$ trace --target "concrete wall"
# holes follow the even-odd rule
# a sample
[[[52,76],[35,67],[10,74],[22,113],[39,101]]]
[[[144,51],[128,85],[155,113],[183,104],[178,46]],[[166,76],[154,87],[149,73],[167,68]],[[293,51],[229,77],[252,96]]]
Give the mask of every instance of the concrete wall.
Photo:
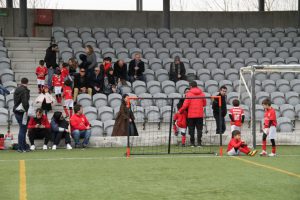
[[[296,11],[283,11],[278,12],[171,12],[171,27],[191,27],[195,28],[202,27],[208,28],[213,27],[223,28],[224,27],[229,27],[233,28],[238,27],[271,27],[281,27],[298,26],[298,15]],[[124,11],[92,11],[58,10],[54,10],[54,22],[53,26],[61,26],[66,27],[70,26],[77,27],[82,27],[86,26],[93,27],[142,27],[142,28],[149,27],[158,28],[163,26],[163,17],[162,12],[146,12]],[[7,13],[7,16],[0,16],[0,26],[3,30],[3,36],[19,36],[19,26],[20,22],[18,9],[0,9],[0,13]],[[29,36],[33,36],[35,14],[35,10],[28,10],[28,32]],[[36,36],[43,37],[49,37],[51,34],[51,27],[43,26],[35,27]]]

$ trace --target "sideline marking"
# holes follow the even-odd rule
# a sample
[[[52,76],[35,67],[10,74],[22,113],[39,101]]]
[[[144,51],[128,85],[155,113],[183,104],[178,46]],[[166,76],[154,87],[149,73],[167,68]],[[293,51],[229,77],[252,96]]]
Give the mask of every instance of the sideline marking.
[[[20,181],[19,196],[19,200],[27,200],[26,182],[26,175],[25,160],[20,160],[19,163],[19,171]]]
[[[239,157],[233,157],[233,158],[249,164],[264,168],[270,169],[274,171],[275,171],[295,177],[300,179],[300,174],[298,174],[288,171],[275,167],[268,165],[261,164],[253,161],[247,160],[243,158]]]

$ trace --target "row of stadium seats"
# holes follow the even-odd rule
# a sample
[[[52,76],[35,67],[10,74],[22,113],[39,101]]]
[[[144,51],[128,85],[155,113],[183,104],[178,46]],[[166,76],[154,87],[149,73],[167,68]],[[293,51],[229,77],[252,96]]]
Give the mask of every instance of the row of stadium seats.
[[[243,38],[247,37],[256,38],[261,37],[266,38],[275,37],[279,38],[284,37],[297,37],[300,33],[299,29],[293,27],[285,28],[278,27],[273,29],[269,28],[247,28],[249,29],[241,28],[234,28],[236,29],[226,28],[222,29],[214,28],[209,29],[203,28],[196,28],[198,29],[190,28],[175,28],[171,29],[161,28],[157,29],[151,28],[141,29],[143,28],[132,28],[134,29],[126,28],[105,28],[95,28],[83,27],[79,28],[73,27],[52,27],[52,35],[55,37],[66,37],[70,38],[77,37],[86,38],[93,37],[97,39],[105,37],[110,38],[115,38],[119,37],[124,39],[131,38],[139,39],[144,37],[149,39],[158,37],[161,38],[193,38],[197,37],[201,38],[205,38],[209,37],[214,38],[218,38],[222,37],[227,38],[234,38],[232,37]]]

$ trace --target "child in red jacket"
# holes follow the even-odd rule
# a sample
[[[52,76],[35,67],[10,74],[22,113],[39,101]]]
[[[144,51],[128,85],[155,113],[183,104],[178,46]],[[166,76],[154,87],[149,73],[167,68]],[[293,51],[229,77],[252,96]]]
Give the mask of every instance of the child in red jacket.
[[[64,63],[62,64],[61,73],[61,79],[64,86],[64,82],[69,75],[68,63]]]
[[[257,150],[251,150],[244,141],[241,140],[241,132],[237,130],[234,130],[232,133],[233,137],[230,141],[228,145],[227,152],[228,155],[231,156],[236,156],[240,155],[241,152],[245,154],[250,156],[254,156],[257,152]]]
[[[66,117],[71,117],[73,112],[74,101],[73,100],[71,84],[72,84],[70,80],[66,80],[64,86],[63,90],[64,104],[63,109],[64,107],[64,111],[66,115]],[[68,111],[69,109],[69,113]]]
[[[52,85],[54,88],[56,98],[57,102],[57,103],[61,104],[62,100],[61,94],[62,92],[62,85],[61,72],[59,68],[57,68],[55,72],[55,75],[52,76]]]
[[[44,60],[40,60],[39,62],[39,66],[36,68],[36,72],[35,72],[37,76],[37,83],[39,91],[39,93],[41,93],[44,85],[45,85],[45,78],[48,73],[47,67],[44,66],[45,63]]]
[[[173,121],[174,119],[174,125],[173,127],[175,134],[176,137],[180,131],[181,137],[181,141],[183,148],[185,145],[186,141],[186,137],[187,119],[187,112],[186,110],[181,113],[176,113],[174,116]],[[177,109],[179,110],[180,109],[182,105],[179,102],[177,105]]]

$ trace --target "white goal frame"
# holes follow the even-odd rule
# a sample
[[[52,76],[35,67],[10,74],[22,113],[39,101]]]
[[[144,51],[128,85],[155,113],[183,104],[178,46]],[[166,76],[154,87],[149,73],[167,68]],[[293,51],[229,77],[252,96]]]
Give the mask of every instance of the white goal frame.
[[[251,116],[250,120],[251,124],[251,131],[253,139],[253,147],[256,148],[256,117],[255,110],[256,102],[255,79],[256,81],[255,76],[256,72],[272,72],[287,73],[285,72],[295,73],[300,72],[300,65],[296,64],[291,64],[293,65],[255,65],[243,67],[240,70],[239,91],[238,90],[239,98],[240,100],[241,96],[241,90],[242,86],[244,86],[246,90],[246,91],[249,96],[251,100],[251,105],[250,110]],[[250,73],[251,77],[251,88],[250,90],[248,86],[244,76],[245,73]]]

